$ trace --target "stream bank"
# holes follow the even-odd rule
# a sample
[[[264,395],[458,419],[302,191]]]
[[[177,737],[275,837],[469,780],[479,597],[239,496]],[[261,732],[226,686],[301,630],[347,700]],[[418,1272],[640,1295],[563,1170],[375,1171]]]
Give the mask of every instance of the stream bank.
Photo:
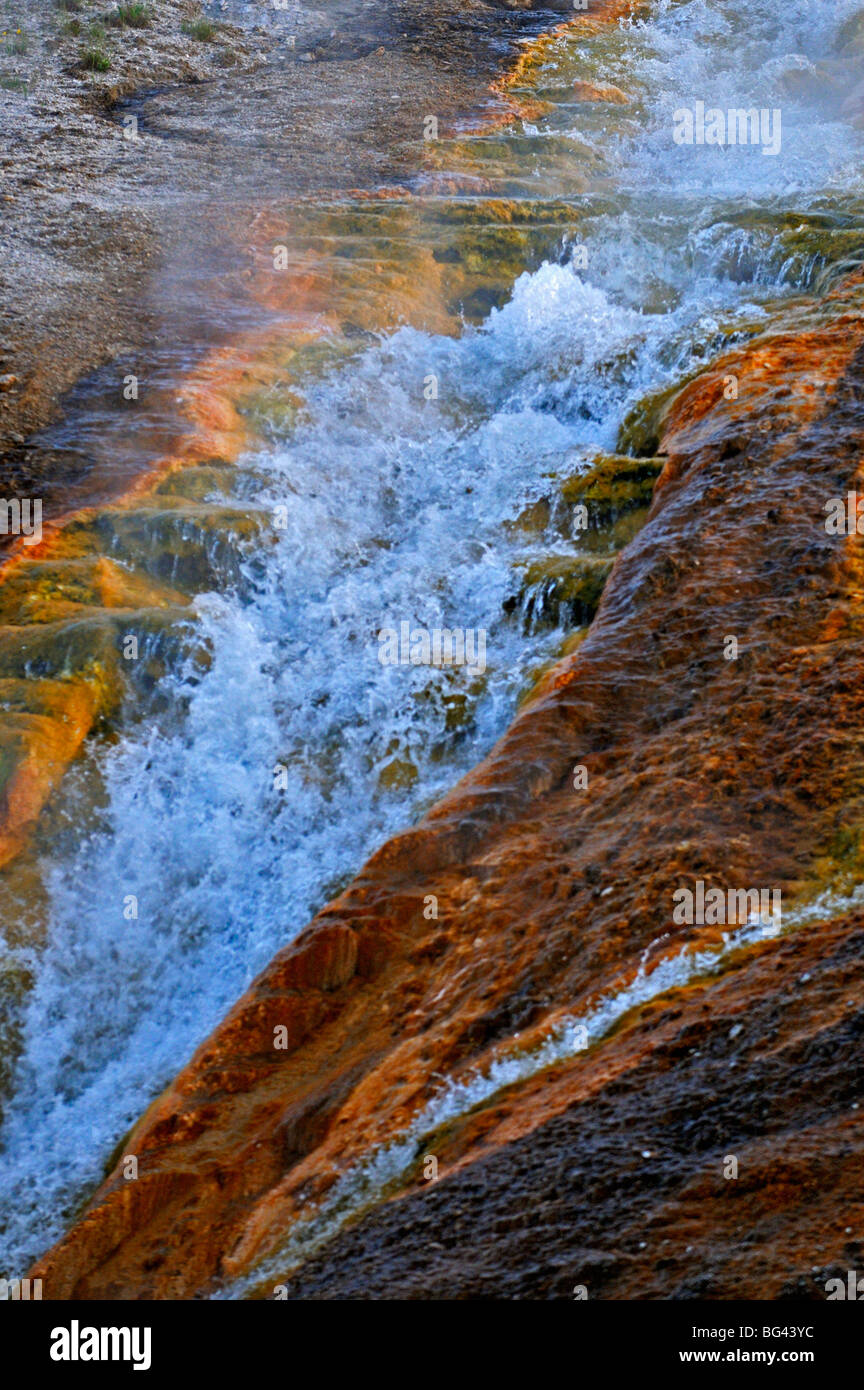
[[[647,1204],[619,1202],[586,1283],[606,1297],[646,1289],[687,1297],[727,1202],[734,1239],[754,1216],[765,1228],[716,1296],[784,1292],[765,1264],[781,1248],[801,1275],[845,1258],[849,1234],[819,1177],[820,1222],[802,1232],[797,1192],[759,1169],[754,1133],[775,1171],[779,1148],[824,1131],[827,1152],[846,1152],[859,1131],[844,1059],[858,1024],[858,574],[854,546],[824,532],[824,501],[848,488],[860,450],[861,213],[854,7],[792,15],[694,1],[657,7],[638,24],[566,30],[529,47],[507,87],[511,119],[474,122],[427,147],[409,188],[300,204],[274,200],[257,220],[250,298],[269,315],[226,359],[214,353],[215,391],[203,416],[210,443],[157,469],[127,501],[92,508],[17,567],[42,563],[40,663],[8,678],[68,682],[71,663],[52,669],[58,651],[118,670],[118,640],[134,631],[147,651],[7,876],[45,941],[21,1015],[3,1141],[21,1172],[11,1205],[18,1251],[73,1223],[39,1267],[50,1296],[273,1296],[274,1289],[489,1291],[494,1273],[467,1250],[462,1195],[492,1166],[505,1177],[490,1205],[489,1249],[508,1231],[501,1196],[515,1172],[526,1211],[562,1218],[549,1193],[549,1162],[577,1166],[585,1097],[596,1099],[597,1153],[637,1124],[626,1072],[669,1118],[658,1148],[647,1134],[639,1183],[682,1213],[661,1252],[637,1228]],[[697,92],[784,107],[784,156],[674,146],[672,110]],[[787,938],[743,941],[670,921],[673,892],[693,880],[782,889]],[[401,622],[487,631],[490,660],[483,674],[381,667],[376,636]],[[570,1267],[584,1265],[592,1202],[571,1229],[536,1237],[556,1250],[556,1273],[522,1227],[511,1289],[519,1296],[565,1296]],[[695,1258],[687,1183],[707,1183],[730,1151],[757,1181],[721,1187]],[[419,1200],[444,1253],[431,1285],[405,1227]],[[699,1123],[694,1097],[725,1068],[728,1099],[713,1130]],[[586,1056],[544,1051],[555,1032],[600,1017]],[[13,629],[32,621],[33,590],[7,588]],[[633,1166],[619,1148],[608,1201],[634,1186]],[[119,908],[130,894],[142,908],[130,931]],[[681,1125],[674,1123],[675,1068],[681,1067]],[[48,913],[34,911],[33,881],[48,895]],[[374,1246],[394,1250],[368,1278]],[[589,531],[570,524],[584,499]],[[736,1015],[761,1020],[751,1039]]]

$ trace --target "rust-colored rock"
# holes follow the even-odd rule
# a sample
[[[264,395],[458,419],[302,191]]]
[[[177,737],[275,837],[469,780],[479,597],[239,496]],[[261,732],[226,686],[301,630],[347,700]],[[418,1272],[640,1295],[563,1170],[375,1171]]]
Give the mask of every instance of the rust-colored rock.
[[[781,937],[744,948],[725,967],[632,1010],[590,1050],[497,1093],[423,1142],[439,1163],[438,1181],[424,1182],[416,1165],[362,1219],[299,1266],[278,1250],[347,1170],[401,1133],[449,1076],[463,1077],[508,1046],[530,1047],[558,1020],[631,983],[647,953],[650,968],[688,944],[717,945],[719,929],[672,924],[673,892],[684,884],[782,888],[785,906],[860,878],[864,769],[860,756],[864,619],[859,542],[826,535],[824,503],[854,486],[864,443],[864,319],[851,281],[826,309],[823,328],[793,326],[737,350],[687,386],[664,410],[659,451],[668,457],[646,525],[616,561],[588,637],[551,675],[489,756],[418,825],[382,847],[348,889],[263,974],[128,1137],[122,1151],[139,1156],[139,1182],[125,1182],[119,1162],[80,1221],[36,1267],[47,1298],[189,1298],[262,1271],[261,1293],[280,1279],[293,1297],[569,1297],[578,1283],[598,1297],[807,1297],[837,1263],[856,1259],[862,1142],[853,1056],[860,1045],[864,917],[825,906]],[[739,379],[739,399],[727,402],[721,385],[729,372]],[[588,789],[574,788],[575,764],[588,768]],[[740,1164],[736,1181],[723,1177],[727,1156]],[[730,635],[739,644],[736,661],[723,655]]]
[[[576,100],[582,102],[604,102],[619,105],[629,104],[630,98],[620,88],[610,85],[599,85],[584,81],[578,81],[573,84],[573,94]]]

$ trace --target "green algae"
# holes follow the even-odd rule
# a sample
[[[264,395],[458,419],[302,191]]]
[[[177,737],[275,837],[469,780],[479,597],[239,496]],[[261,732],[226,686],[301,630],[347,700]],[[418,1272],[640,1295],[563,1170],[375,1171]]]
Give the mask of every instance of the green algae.
[[[94,557],[19,562],[8,574],[0,587],[0,625],[42,624],[83,615],[83,610],[125,607],[175,607],[186,603],[187,599],[176,591],[158,587],[135,573],[104,558]]]
[[[589,528],[611,530],[619,520],[635,510],[647,510],[652,500],[654,484],[666,462],[663,456],[632,457],[628,454],[600,454],[595,460],[589,471],[573,475],[563,483],[560,492],[560,499],[568,509],[583,503],[587,509]]]
[[[666,462],[665,456],[635,457],[629,454],[597,454],[588,468],[572,473],[561,481],[553,479],[555,486],[530,503],[512,520],[505,523],[508,532],[539,538],[552,529],[559,534],[586,544],[593,533],[608,550],[620,550],[618,524],[634,514],[647,511],[652,499],[654,484]],[[574,510],[584,506],[585,526],[574,526]],[[637,527],[643,518],[637,517]]]
[[[275,359],[279,374],[275,380],[246,393],[238,406],[238,413],[256,435],[265,440],[280,441],[288,437],[304,418],[306,395],[309,385],[354,358],[363,347],[356,334],[344,333],[315,338],[298,346],[290,345],[277,352]],[[350,243],[343,248],[337,247],[333,254],[349,256],[354,267],[357,263],[356,249]]]
[[[0,627],[0,689],[8,689],[4,683],[10,679],[32,685],[38,703],[38,687],[33,683],[41,680],[60,681],[82,678],[96,684],[104,693],[115,692],[121,670],[131,678],[146,679],[148,671],[155,677],[164,674],[167,662],[194,654],[196,643],[192,640],[190,652],[190,624],[177,622],[188,617],[185,609],[142,608],[138,609],[108,609],[73,620],[49,622],[28,627]],[[206,651],[200,656],[206,663]]]
[[[505,612],[519,612],[525,634],[566,626],[583,626],[590,623],[596,612],[605,583],[613,562],[613,557],[574,556],[554,556],[529,562],[522,567],[519,587],[516,594],[504,601]]]
[[[160,581],[189,595],[213,588],[220,589],[240,579],[243,551],[248,555],[261,546],[277,543],[272,518],[265,514],[217,504],[185,504],[179,501],[172,506],[143,506],[134,510],[106,510],[89,519],[71,523],[67,531],[69,545],[118,557]]]
[[[205,502],[230,494],[237,480],[237,469],[233,464],[214,462],[189,468],[174,469],[158,482],[153,491],[153,496],[179,499],[192,502]]]
[[[674,400],[688,382],[696,376],[695,372],[686,378],[649,393],[636,403],[626,414],[619,430],[616,448],[619,454],[630,455],[640,458],[657,457],[664,423]]]
[[[406,790],[412,788],[417,782],[419,775],[419,771],[416,765],[409,757],[394,757],[381,768],[378,778],[379,789],[386,791]]]
[[[75,620],[44,623],[30,627],[0,628],[0,679],[60,679],[78,675],[94,666],[112,667],[116,659],[118,635],[115,620],[103,613]]]
[[[516,563],[517,589],[504,601],[504,612],[519,614],[526,634],[557,627],[585,628],[594,617],[616,553],[640,530],[651,502],[654,484],[666,461],[660,456],[641,458],[618,454],[597,454],[590,467],[566,477],[556,488],[527,506],[510,525],[511,531],[539,539],[553,532],[570,540],[574,549],[563,555],[559,547]]]
[[[787,226],[779,232],[778,241],[784,256],[784,269],[787,276],[806,289],[812,289],[818,294],[825,294],[864,263],[864,226],[850,226],[836,225],[836,218],[828,222],[811,217],[796,219],[796,224]]]
[[[289,238],[300,260],[311,255],[332,270],[347,305],[358,299],[353,328],[357,333],[391,326],[372,319],[376,300],[391,295],[395,318],[417,322],[416,287],[440,279],[434,332],[458,331],[460,320],[479,321],[507,300],[516,278],[558,254],[565,240],[571,238],[581,216],[566,199],[535,200],[534,189],[529,204],[506,198],[427,198],[410,202],[393,201],[351,209],[339,204],[321,209],[313,219],[308,208],[286,214],[284,240]],[[359,295],[360,283],[364,276],[374,277],[375,294]],[[294,420],[287,408],[276,429],[290,428]],[[351,319],[342,319],[343,333],[353,326]]]

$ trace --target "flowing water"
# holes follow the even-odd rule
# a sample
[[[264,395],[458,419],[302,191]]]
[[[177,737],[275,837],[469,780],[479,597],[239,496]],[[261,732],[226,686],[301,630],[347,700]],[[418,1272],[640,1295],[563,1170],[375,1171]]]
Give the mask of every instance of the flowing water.
[[[621,423],[644,395],[678,380],[864,256],[862,99],[854,95],[864,42],[864,10],[852,0],[805,0],[791,8],[769,0],[658,0],[634,22],[588,37],[566,32],[542,47],[524,72],[524,94],[540,102],[510,128],[439,141],[407,200],[305,210],[303,235],[374,293],[368,263],[410,253],[418,264],[469,264],[479,245],[488,283],[464,303],[461,331],[435,334],[407,321],[390,333],[337,330],[319,352],[300,353],[292,369],[291,410],[276,390],[260,407],[271,444],[194,484],[170,479],[139,525],[106,514],[94,529],[106,554],[194,597],[185,617],[153,632],[145,652],[152,677],[130,680],[122,714],[92,739],[65,781],[23,870],[7,873],[10,1071],[0,1141],[0,1270],[16,1272],[53,1240],[96,1182],[116,1142],[263,966],[389,835],[412,822],[502,734],[537,670],[560,654],[570,622],[555,612],[539,621],[524,581],[532,566],[565,561],[582,541],[557,523],[513,524],[601,452],[626,448]],[[782,110],[782,150],[675,144],[673,112],[696,105]],[[403,624],[485,631],[485,662],[467,666],[382,665],[377,633]],[[575,82],[620,87],[630,102],[577,103]],[[422,258],[445,228],[456,229],[446,256]]]

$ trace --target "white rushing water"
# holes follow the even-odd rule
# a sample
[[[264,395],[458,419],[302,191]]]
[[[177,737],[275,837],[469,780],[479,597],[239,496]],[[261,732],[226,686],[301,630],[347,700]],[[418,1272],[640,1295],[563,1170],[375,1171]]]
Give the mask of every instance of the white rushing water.
[[[508,724],[529,671],[557,652],[562,632],[529,632],[503,611],[518,563],[537,553],[538,541],[514,536],[503,524],[543,493],[550,475],[565,477],[614,444],[625,411],[647,390],[677,378],[715,353],[729,324],[758,322],[766,300],[806,282],[812,267],[777,240],[776,214],[852,208],[861,193],[862,137],[843,110],[853,80],[834,48],[839,26],[861,6],[817,0],[782,8],[774,0],[664,0],[647,23],[560,49],[543,90],[556,109],[526,133],[520,178],[526,185],[562,160],[579,167],[586,145],[596,160],[578,237],[588,248],[588,268],[577,273],[565,257],[517,280],[508,304],[454,341],[405,328],[309,382],[305,416],[282,443],[239,468],[231,502],[261,516],[277,543],[245,548],[240,580],[196,600],[197,626],[210,652],[209,666],[177,666],[161,681],[158,705],[129,721],[118,744],[95,744],[62,793],[68,828],[43,866],[52,901],[45,946],[29,958],[34,984],[20,1011],[21,1055],[0,1134],[0,1273],[15,1275],[57,1236],[123,1133],[269,959],[387,836],[408,824],[484,752]],[[696,104],[782,108],[782,153],[673,144],[673,111]],[[405,621],[428,628],[473,627],[487,632],[486,672],[380,665],[376,633]],[[567,102],[566,89],[579,78],[618,85],[636,99],[614,115]],[[76,797],[99,776],[100,807],[76,829]],[[424,400],[422,380],[434,371],[440,400]],[[561,538],[546,537],[539,554],[569,547]],[[132,896],[139,916],[123,917]]]

